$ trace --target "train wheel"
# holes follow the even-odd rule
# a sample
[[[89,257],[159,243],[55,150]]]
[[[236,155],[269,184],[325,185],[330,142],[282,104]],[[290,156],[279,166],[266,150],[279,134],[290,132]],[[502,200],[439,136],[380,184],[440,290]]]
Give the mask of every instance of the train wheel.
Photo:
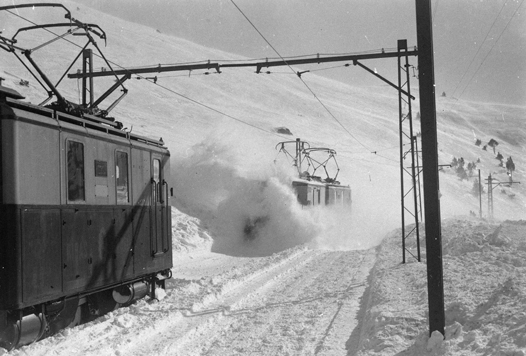
[[[4,325],[0,331],[0,347],[5,349],[9,351],[16,347],[19,341],[20,336],[20,332],[18,323],[17,318],[13,318],[10,314],[7,318],[5,328]]]
[[[16,316],[12,314],[8,315],[6,327],[0,330],[0,346],[8,350],[11,350],[16,347],[30,344],[40,339],[44,335],[47,325],[45,316],[43,313],[35,314],[31,314],[24,316],[22,310],[16,312]]]
[[[45,335],[47,337],[55,334],[61,330],[65,328],[71,324],[75,318],[79,303],[78,297],[73,299],[63,300],[52,304],[46,305],[45,311],[47,316],[48,326]]]

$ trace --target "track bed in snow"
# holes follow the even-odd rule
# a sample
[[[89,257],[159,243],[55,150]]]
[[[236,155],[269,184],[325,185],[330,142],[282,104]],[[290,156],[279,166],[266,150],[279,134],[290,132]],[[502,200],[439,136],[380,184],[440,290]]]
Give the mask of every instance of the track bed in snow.
[[[361,299],[367,287],[367,278],[375,260],[375,250],[353,251],[325,251],[297,247],[266,257],[234,257],[203,251],[174,256],[174,276],[167,284],[167,296],[161,301],[140,301],[135,305],[112,312],[92,322],[69,330],[13,352],[30,355],[69,355],[74,354],[97,355],[220,355],[249,354],[275,355],[298,354],[306,355],[347,354],[358,343],[359,325],[358,315]]]

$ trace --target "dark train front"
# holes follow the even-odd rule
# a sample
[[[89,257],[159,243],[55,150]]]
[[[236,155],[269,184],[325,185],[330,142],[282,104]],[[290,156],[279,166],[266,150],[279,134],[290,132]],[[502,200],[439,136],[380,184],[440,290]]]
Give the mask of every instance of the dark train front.
[[[75,116],[20,101],[21,96],[13,90],[0,86],[0,294],[0,346],[8,349],[30,343],[70,325],[74,325],[147,295],[154,297],[156,288],[164,288],[164,279],[169,278],[172,265],[170,192],[169,181],[169,153],[161,141],[145,138],[125,132],[115,122],[87,115]]]
[[[351,205],[351,190],[349,186],[327,183],[315,180],[294,180],[292,184],[298,200],[301,205],[308,206],[331,205]]]

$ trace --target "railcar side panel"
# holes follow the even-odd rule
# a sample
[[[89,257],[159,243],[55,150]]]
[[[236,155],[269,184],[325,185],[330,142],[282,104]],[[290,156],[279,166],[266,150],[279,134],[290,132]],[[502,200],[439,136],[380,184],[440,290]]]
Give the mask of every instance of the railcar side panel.
[[[70,209],[62,209],[62,247],[63,269],[63,290],[66,294],[81,290],[88,285],[90,270],[89,266],[90,248],[90,234],[88,222],[90,217],[87,211],[72,208]]]
[[[53,120],[30,113],[14,109],[8,119],[4,118],[2,124],[2,156],[4,187],[4,204],[59,204],[60,200],[58,195],[60,184],[58,177],[59,169],[59,158],[57,154],[59,142],[59,133]]]
[[[351,203],[351,190],[349,186],[345,186],[327,185],[327,204],[342,205],[347,205]]]
[[[115,265],[116,259],[115,251],[111,248],[114,246],[115,233],[114,229],[115,227],[112,207],[102,207],[98,206],[95,210],[89,210],[90,218],[88,230],[90,231],[89,241],[90,257],[89,255],[90,278],[87,288],[90,289],[100,287],[106,284],[117,282]]]
[[[61,250],[60,232],[61,227],[60,220],[60,209],[56,208],[21,208],[21,214],[22,272],[24,277],[22,281],[23,301],[26,303],[38,302],[41,298],[48,298],[50,299],[58,297],[62,294],[62,265],[60,255],[56,253]]]
[[[134,275],[133,234],[133,228],[131,219],[132,217],[132,209],[128,207],[114,208],[115,230],[115,236],[111,243],[110,248],[114,254],[114,273],[117,280],[121,280],[135,276]]]
[[[20,211],[13,205],[2,205],[2,209],[0,212],[0,222],[3,228],[3,233],[0,239],[0,288],[1,292],[0,301],[0,308],[7,309],[16,307],[16,300],[21,300],[22,288],[22,280],[20,271],[22,270],[20,249],[21,251],[20,226]]]

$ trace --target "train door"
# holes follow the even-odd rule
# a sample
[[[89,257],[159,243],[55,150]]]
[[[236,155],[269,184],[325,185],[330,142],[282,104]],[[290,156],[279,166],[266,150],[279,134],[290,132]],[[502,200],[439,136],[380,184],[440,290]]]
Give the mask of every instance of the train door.
[[[168,232],[167,228],[168,192],[167,183],[164,178],[164,171],[162,161],[162,156],[158,155],[152,155],[152,173],[151,186],[152,192],[151,196],[152,216],[152,222],[151,227],[152,231],[151,238],[151,249],[155,257],[156,256],[161,255],[168,251]]]

